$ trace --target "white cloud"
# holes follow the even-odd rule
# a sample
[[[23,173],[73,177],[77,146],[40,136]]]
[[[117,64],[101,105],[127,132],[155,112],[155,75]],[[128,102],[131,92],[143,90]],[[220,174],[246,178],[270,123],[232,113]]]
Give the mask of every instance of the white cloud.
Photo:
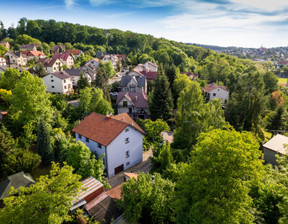
[[[96,7],[102,5],[107,5],[111,4],[115,2],[114,0],[89,0],[89,1],[91,5]]]
[[[279,10],[283,9],[283,7],[288,7],[288,5],[287,0],[230,0],[233,2],[239,4],[239,6],[248,7],[252,7],[257,9],[270,11]]]
[[[75,4],[75,0],[65,0],[65,4],[67,9],[69,9]]]

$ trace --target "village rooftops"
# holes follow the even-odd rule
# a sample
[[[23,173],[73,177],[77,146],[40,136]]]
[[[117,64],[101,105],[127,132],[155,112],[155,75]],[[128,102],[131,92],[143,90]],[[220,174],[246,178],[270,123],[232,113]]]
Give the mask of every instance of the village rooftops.
[[[126,87],[133,77],[134,78],[135,78],[137,83],[137,87],[141,87],[145,86],[145,77],[143,76],[135,76],[137,77],[133,76],[134,77],[130,76],[122,76],[120,83],[121,88],[122,87]]]
[[[211,84],[209,84],[202,89],[206,92],[209,92],[215,89],[220,88],[226,91],[227,91],[226,87],[224,86],[218,86],[213,83]]]
[[[79,69],[68,69],[64,71],[66,72],[66,73],[71,76],[80,76],[82,71]]]
[[[56,58],[57,60],[57,58],[63,60],[63,61],[67,61],[68,57],[72,54],[68,52],[60,53],[61,52],[56,52],[53,56],[52,58]]]
[[[104,116],[93,112],[82,120],[81,123],[76,126],[72,131],[92,140],[105,146],[108,146],[126,127],[130,126],[144,135],[144,132],[130,116],[126,113],[121,114],[114,116]]]

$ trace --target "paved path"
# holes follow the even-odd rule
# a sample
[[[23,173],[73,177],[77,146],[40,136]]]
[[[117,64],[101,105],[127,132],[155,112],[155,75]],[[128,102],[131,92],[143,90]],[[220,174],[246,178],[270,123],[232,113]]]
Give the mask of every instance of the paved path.
[[[140,163],[124,171],[123,171],[116,175],[108,179],[108,183],[112,186],[110,187],[113,188],[123,183],[124,181],[124,172],[128,173],[129,172],[142,172],[147,173],[151,170],[153,165],[152,164],[150,158],[153,154],[151,148],[150,150],[143,153],[143,161]]]

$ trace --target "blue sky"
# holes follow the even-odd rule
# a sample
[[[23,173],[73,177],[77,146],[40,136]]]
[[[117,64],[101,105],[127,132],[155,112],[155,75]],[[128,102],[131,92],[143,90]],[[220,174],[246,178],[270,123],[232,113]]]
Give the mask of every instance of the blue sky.
[[[13,23],[15,27],[19,19],[23,17],[30,19],[52,19],[102,28],[117,28],[125,31],[128,30],[139,33],[143,33],[178,41],[222,46],[259,47],[263,44],[264,47],[288,46],[288,0],[171,0],[124,0],[120,1],[116,0],[52,0],[48,1],[36,0],[0,0],[1,9],[0,18],[8,28]]]

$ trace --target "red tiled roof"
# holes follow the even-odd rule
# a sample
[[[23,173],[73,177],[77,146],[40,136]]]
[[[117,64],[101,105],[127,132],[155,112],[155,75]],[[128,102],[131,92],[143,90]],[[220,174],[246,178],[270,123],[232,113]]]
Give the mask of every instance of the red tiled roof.
[[[119,119],[119,115],[108,118],[102,115],[93,112],[88,116],[84,118],[85,119],[81,121],[81,123],[76,126],[72,131],[77,133],[88,138],[105,146],[108,146],[126,127],[130,125],[131,126],[138,130],[139,132],[144,133],[144,131],[135,123],[133,127],[133,123],[134,121],[129,117],[128,113],[127,115],[129,118],[125,117],[125,119]]]
[[[32,56],[36,57],[41,56],[45,56],[45,54],[43,52],[39,51],[24,51],[21,53],[28,56]]]
[[[90,194],[96,191],[105,185],[103,185],[103,184],[94,178],[93,177],[89,177],[84,180],[80,182],[82,182],[82,188],[86,190],[84,190],[80,191],[77,196],[77,200],[79,201],[85,198],[86,197]]]
[[[60,59],[64,61],[67,61],[68,58],[71,54],[72,53],[66,52],[63,53],[57,52],[53,55],[52,59],[53,58]]]
[[[157,72],[153,72],[151,71],[147,72],[144,70],[141,72],[139,73],[142,73],[148,80],[152,80],[156,79],[157,75]]]
[[[121,184],[105,192],[112,198],[115,199],[115,198],[117,199],[121,199],[121,190],[122,184]]]
[[[226,87],[224,86],[218,86],[213,83],[211,84],[209,84],[203,88],[202,88],[205,92],[209,92],[215,89],[220,88],[226,91],[227,91]]]
[[[132,104],[132,105],[138,108],[145,108],[145,109],[149,108],[148,101],[148,97],[144,92],[140,93],[136,92],[119,92],[117,97],[116,104],[117,105],[125,96]]]
[[[75,49],[70,49],[68,50],[67,51],[67,52],[72,54],[75,55],[79,55],[83,52],[81,50]]]
[[[43,59],[39,59],[38,62],[38,63],[42,63],[45,67],[52,67],[57,60],[57,58],[41,58]]]
[[[136,129],[143,134],[145,134],[145,133],[137,123],[126,113],[123,113],[116,115],[112,117],[112,118],[122,122],[124,122],[128,124],[132,127]]]

